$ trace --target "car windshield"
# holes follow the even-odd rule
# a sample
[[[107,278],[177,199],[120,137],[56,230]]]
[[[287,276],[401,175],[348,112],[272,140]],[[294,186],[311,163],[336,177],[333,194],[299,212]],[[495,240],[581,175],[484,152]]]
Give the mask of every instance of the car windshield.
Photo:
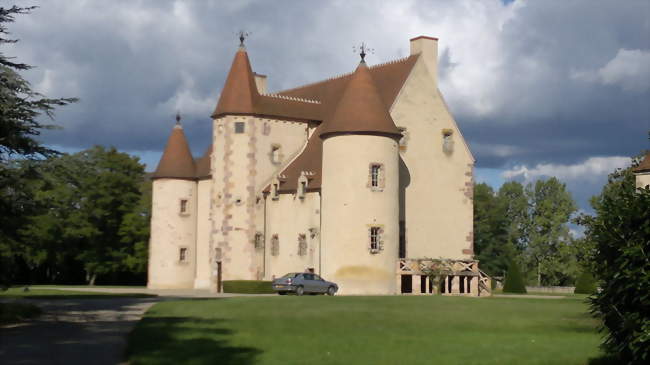
[[[281,277],[281,279],[293,278],[299,274],[297,273],[290,273],[288,274],[287,274]]]

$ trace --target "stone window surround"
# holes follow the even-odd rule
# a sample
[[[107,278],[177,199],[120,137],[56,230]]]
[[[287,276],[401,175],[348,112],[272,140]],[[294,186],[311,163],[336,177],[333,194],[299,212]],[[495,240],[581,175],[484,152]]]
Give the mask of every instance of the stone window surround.
[[[307,248],[308,250],[307,243],[307,235],[305,234],[298,234],[298,256],[305,256],[307,253]]]
[[[271,148],[269,153],[269,157],[272,164],[277,165],[281,164],[284,158],[284,155],[282,151],[282,147],[281,144],[276,143],[272,143]]]
[[[189,262],[189,248],[188,248],[184,246],[180,246],[179,249],[178,263],[181,264],[188,264]]]
[[[442,147],[443,151],[447,154],[451,154],[453,152],[454,148],[453,134],[454,134],[452,129],[446,128],[442,130]]]
[[[264,234],[261,232],[256,232],[254,239],[254,247],[257,249],[263,249],[264,247]]]
[[[271,240],[271,256],[279,256],[280,250],[279,242],[279,238],[278,234],[273,234]]]
[[[190,206],[189,199],[187,198],[179,198],[178,203],[179,211],[179,215],[182,216],[189,216],[190,214]]]
[[[383,163],[373,162],[369,164],[368,182],[366,186],[373,192],[382,192],[385,187],[385,175],[384,171],[385,171]],[[373,186],[373,167],[375,167],[378,166],[377,186]]]
[[[383,249],[384,243],[383,241],[384,225],[372,224],[368,226],[368,247],[370,254],[379,254]],[[376,239],[375,247],[373,247],[373,241]],[[376,234],[373,240],[373,233],[377,233]]]

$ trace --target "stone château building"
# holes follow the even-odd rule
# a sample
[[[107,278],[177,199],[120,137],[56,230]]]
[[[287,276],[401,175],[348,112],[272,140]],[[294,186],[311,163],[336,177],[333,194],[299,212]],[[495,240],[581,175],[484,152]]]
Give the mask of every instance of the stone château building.
[[[253,73],[244,44],[238,48],[212,118],[213,130],[211,146],[200,159],[193,158],[180,123],[175,125],[154,175],[148,287],[155,288],[217,288],[217,280],[269,280],[289,272],[311,270],[338,284],[342,294],[428,293],[434,288],[423,271],[433,258],[451,259],[452,274],[440,285],[444,293],[474,295],[488,289],[473,257],[473,157],[437,86],[437,38],[422,36],[411,39],[409,57],[369,67],[363,60],[352,73],[271,94],[266,89],[266,76]]]

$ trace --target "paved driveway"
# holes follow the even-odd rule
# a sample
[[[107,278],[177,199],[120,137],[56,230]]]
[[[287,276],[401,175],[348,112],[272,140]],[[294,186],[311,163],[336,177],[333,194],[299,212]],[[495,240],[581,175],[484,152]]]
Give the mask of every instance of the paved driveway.
[[[126,337],[145,311],[160,299],[154,298],[109,298],[105,299],[84,299],[28,300],[44,310],[44,315],[35,320],[20,324],[0,328],[0,364],[118,364],[122,362],[126,344]]]

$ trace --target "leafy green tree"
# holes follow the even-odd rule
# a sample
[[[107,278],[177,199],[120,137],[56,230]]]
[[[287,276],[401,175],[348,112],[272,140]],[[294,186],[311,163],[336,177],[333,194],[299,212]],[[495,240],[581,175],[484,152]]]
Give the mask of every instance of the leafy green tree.
[[[503,184],[499,190],[497,197],[506,224],[506,240],[508,244],[516,249],[518,254],[523,251],[527,243],[527,232],[529,216],[528,215],[528,202],[523,185],[515,181],[511,181]]]
[[[526,191],[529,203],[529,219],[526,254],[530,267],[535,267],[537,285],[552,284],[568,280],[575,274],[576,266],[572,254],[568,224],[572,215],[577,209],[575,203],[565,185],[553,177],[547,180],[538,180],[533,184],[528,185]]]
[[[520,268],[515,260],[511,260],[509,264],[507,272],[503,289],[503,293],[527,293],[525,285]]]
[[[14,159],[30,159],[53,155],[57,152],[47,147],[36,139],[43,129],[53,129],[54,126],[42,123],[40,119],[44,115],[52,119],[54,110],[58,106],[62,106],[78,100],[74,98],[51,99],[33,91],[30,84],[20,76],[18,72],[30,69],[29,65],[17,62],[0,51],[0,219],[2,223],[0,227],[0,280],[4,285],[8,284],[15,264],[18,229],[24,224],[24,218],[32,208],[31,199],[22,188],[27,180],[36,178],[33,170],[17,167]],[[9,38],[8,23],[12,23],[17,15],[29,13],[35,7],[20,7],[14,6],[10,8],[0,7],[0,46],[16,43],[16,39]]]
[[[476,254],[476,258],[480,260],[482,269],[490,275],[498,275],[504,273],[508,262],[510,253],[505,244],[505,221],[503,216],[500,211],[498,201],[492,188],[485,183],[475,184],[474,193],[474,249]]]
[[[98,146],[72,155],[65,155],[47,160],[47,164],[41,164],[42,180],[35,185],[35,200],[42,209],[30,219],[20,232],[22,241],[27,243],[21,251],[22,258],[31,267],[46,265],[54,272],[61,272],[64,264],[72,259],[83,263],[87,282],[93,285],[97,276],[127,270],[143,272],[146,268],[146,254],[148,230],[150,193],[144,182],[144,167],[137,158],[119,152],[114,148],[107,149]]]
[[[595,249],[592,265],[596,268],[594,272],[601,283],[602,291],[593,295],[591,299],[592,313],[602,320],[603,329],[607,334],[603,345],[608,352],[629,364],[642,364],[650,362],[650,260],[648,252],[650,251],[650,189],[636,189],[632,169],[640,163],[636,158],[630,168],[617,170],[611,174],[600,195],[592,198],[591,203],[596,216],[582,215],[578,218],[578,222],[586,227],[585,239],[593,242]]]

